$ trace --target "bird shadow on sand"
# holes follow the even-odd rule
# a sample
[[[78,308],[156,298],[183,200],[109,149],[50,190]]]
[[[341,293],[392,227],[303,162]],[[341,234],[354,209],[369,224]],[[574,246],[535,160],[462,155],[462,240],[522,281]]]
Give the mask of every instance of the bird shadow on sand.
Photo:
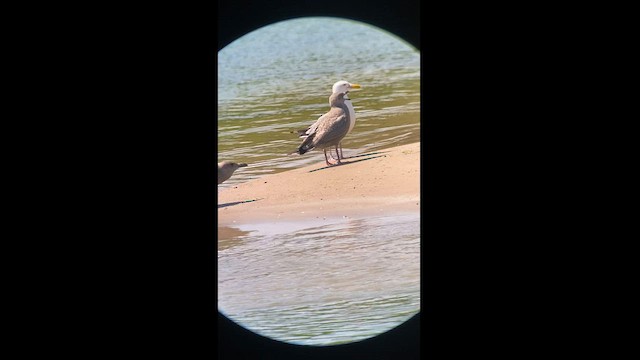
[[[373,155],[383,154],[389,152],[387,151],[377,151],[379,152],[375,152],[363,154],[346,157],[343,159],[348,159],[362,157]]]
[[[343,166],[359,162],[373,159],[381,157],[385,157],[388,155],[379,155],[377,156],[373,156],[361,159],[349,161],[344,161],[344,159],[340,165],[325,166],[317,169],[316,169],[308,171],[309,173],[325,169],[334,168],[334,167]],[[359,157],[376,154],[377,153],[369,153],[371,154],[366,154],[355,156],[350,157],[345,159],[349,159]]]
[[[218,209],[227,207],[232,206],[238,205],[239,204],[253,202],[261,200],[262,199],[252,199],[254,200],[250,200],[231,202],[222,204],[218,204]]]

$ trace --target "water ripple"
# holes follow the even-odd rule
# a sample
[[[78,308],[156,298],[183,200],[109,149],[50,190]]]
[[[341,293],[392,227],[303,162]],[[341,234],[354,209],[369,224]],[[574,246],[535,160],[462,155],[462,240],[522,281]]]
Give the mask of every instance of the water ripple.
[[[224,188],[262,176],[312,164],[324,160],[322,153],[315,151],[300,157],[285,157],[299,146],[300,140],[293,132],[310,125],[329,109],[328,100],[332,83],[340,79],[361,83],[363,90],[350,93],[357,115],[357,125],[342,143],[346,155],[356,155],[369,151],[419,141],[420,81],[420,53],[397,38],[383,31],[357,22],[326,18],[308,18],[287,21],[269,26],[247,35],[224,48],[218,55],[218,161],[229,160],[248,163],[249,167],[241,169],[219,187]],[[326,52],[327,43],[343,56],[338,61]],[[339,32],[349,37],[336,36]]]
[[[218,270],[219,309],[228,317],[255,332],[278,340],[307,345],[326,345],[363,339],[391,329],[417,313],[420,309],[419,276],[419,214],[398,214],[400,215],[350,219],[340,218],[287,223],[242,225],[239,230],[243,232],[243,241],[218,249]]]

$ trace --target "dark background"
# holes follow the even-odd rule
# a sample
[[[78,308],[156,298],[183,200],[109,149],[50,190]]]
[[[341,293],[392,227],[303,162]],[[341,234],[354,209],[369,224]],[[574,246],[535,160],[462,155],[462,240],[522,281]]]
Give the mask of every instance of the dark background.
[[[381,3],[356,1],[343,4],[330,4],[308,1],[290,2],[220,1],[218,8],[218,50],[245,34],[271,23],[302,16],[333,16],[351,19],[367,23],[396,34],[419,50],[421,49],[420,34],[420,11],[419,2],[402,1],[393,3]],[[291,358],[352,358],[356,357],[385,359],[394,358],[418,359],[420,352],[420,320],[423,314],[419,314],[403,325],[389,332],[375,338],[356,343],[334,347],[316,347],[290,346],[267,339],[258,337],[234,324],[223,316],[218,315],[218,353],[221,358],[280,358],[284,356]],[[427,93],[423,93],[423,103],[428,97]]]
[[[12,55],[20,66],[8,67],[7,75],[19,78],[11,92],[21,116],[5,121],[24,128],[5,132],[7,138],[25,137],[6,154],[6,162],[20,158],[19,180],[28,190],[6,187],[21,200],[11,213],[29,213],[29,222],[18,227],[19,240],[9,242],[26,247],[28,255],[6,275],[21,286],[9,295],[22,307],[8,307],[20,319],[12,333],[38,337],[24,348],[74,356],[115,355],[230,358],[324,358],[411,359],[421,355],[440,357],[480,356],[518,358],[523,354],[549,355],[560,345],[564,355],[597,344],[580,339],[594,328],[584,304],[590,295],[587,281],[597,277],[587,270],[595,260],[580,253],[586,237],[575,238],[576,231],[598,225],[575,215],[591,206],[584,183],[590,176],[573,176],[589,155],[585,142],[599,144],[597,136],[583,139],[581,129],[591,126],[578,110],[592,108],[577,100],[580,88],[591,79],[582,58],[571,54],[584,28],[569,25],[575,8],[422,3],[405,1],[351,1],[324,3],[313,1],[221,1],[217,8],[176,5],[53,6],[26,11],[31,16],[10,34],[28,37]],[[420,317],[377,339],[331,349],[290,348],[252,337],[217,316],[216,305],[215,182],[216,51],[224,44],[267,23],[305,15],[339,16],[366,22],[403,37],[422,52],[422,304]]]

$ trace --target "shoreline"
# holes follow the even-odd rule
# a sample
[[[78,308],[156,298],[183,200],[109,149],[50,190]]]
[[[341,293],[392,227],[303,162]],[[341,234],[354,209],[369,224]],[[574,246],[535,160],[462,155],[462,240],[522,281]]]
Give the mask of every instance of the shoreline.
[[[383,149],[367,155],[344,159],[342,166],[326,167],[324,161],[304,167],[266,176],[243,183],[230,188],[218,189],[218,226],[224,226],[283,220],[300,220],[324,217],[346,217],[403,212],[420,211],[420,142]]]

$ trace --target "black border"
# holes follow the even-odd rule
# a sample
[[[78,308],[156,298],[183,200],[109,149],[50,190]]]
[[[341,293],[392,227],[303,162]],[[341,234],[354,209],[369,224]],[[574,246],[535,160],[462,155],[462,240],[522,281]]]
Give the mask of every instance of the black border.
[[[283,1],[266,3],[250,1],[220,1],[218,9],[218,50],[245,34],[272,23],[298,17],[315,16],[328,16],[352,19],[376,26],[401,38],[421,51],[420,34],[420,11],[418,2],[400,1],[393,4],[369,2],[349,2],[349,6],[327,6],[317,2],[291,2]],[[297,346],[274,341],[257,335],[240,327],[218,313],[218,354],[220,359],[233,358],[347,358],[362,357],[374,359],[401,358],[417,360],[420,356],[420,325],[422,312],[400,326],[376,337],[358,342],[337,346],[318,347],[314,346]],[[422,102],[429,98],[422,93]],[[420,59],[424,63],[424,54]]]
[[[9,276],[25,274],[25,311],[16,312],[35,339],[27,345],[44,349],[104,355],[169,355],[177,358],[216,355],[215,302],[215,213],[215,116],[216,50],[212,42],[219,30],[215,8],[160,3],[152,5],[102,6],[71,9],[58,6],[49,13],[26,12],[39,24],[17,25],[11,35],[29,35],[17,55],[24,66],[10,69],[21,80],[12,93],[24,102],[18,105],[22,116],[11,123],[24,125],[24,131],[11,133],[28,137],[6,153],[9,159],[29,152],[23,163],[26,192],[15,191],[31,219],[19,231],[36,229],[43,235],[8,242],[26,244],[31,261],[21,262]],[[586,213],[609,208],[592,204],[594,191],[610,188],[593,180],[610,173],[592,165],[592,158],[610,159],[598,152],[608,145],[598,132],[610,118],[603,111],[594,123],[592,109],[603,105],[596,94],[609,91],[610,86],[590,86],[598,71],[612,68],[592,60],[610,56],[605,49],[591,44],[592,38],[610,39],[596,32],[584,31],[591,19],[556,4],[547,6],[451,3],[448,8],[434,2],[417,3],[352,1],[319,5],[315,0],[299,0],[295,4],[280,2],[220,4],[218,9],[229,21],[272,14],[293,18],[292,9],[357,19],[392,31],[419,21],[422,63],[422,270],[421,354],[521,357],[522,353],[548,355],[557,344],[569,351],[590,350],[598,330],[588,315],[594,309],[608,309],[588,301],[593,293],[609,293],[590,286],[591,274],[584,280],[582,270],[601,261],[596,254],[576,254],[600,220]],[[232,10],[245,14],[239,18],[228,14]],[[578,296],[571,293],[578,282]],[[372,12],[371,21],[361,17]]]

